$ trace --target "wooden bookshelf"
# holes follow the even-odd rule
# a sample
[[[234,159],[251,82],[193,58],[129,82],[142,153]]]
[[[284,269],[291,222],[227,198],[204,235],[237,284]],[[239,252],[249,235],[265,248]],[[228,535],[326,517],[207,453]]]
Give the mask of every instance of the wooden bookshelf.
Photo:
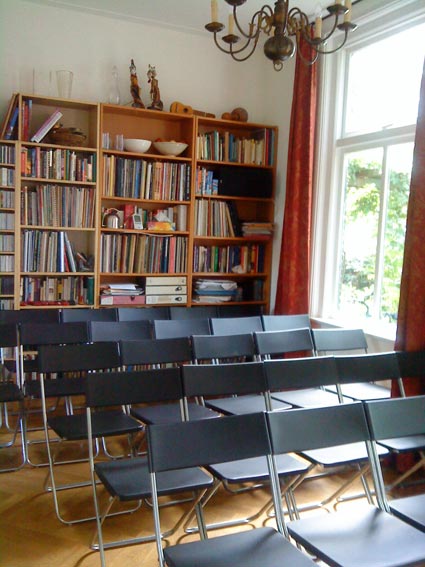
[[[8,125],[16,105],[20,112],[10,140],[0,140],[0,150],[11,155],[0,158],[0,242],[0,265],[8,270],[1,270],[0,302],[13,308],[102,306],[101,292],[107,284],[131,283],[145,288],[147,276],[155,276],[156,285],[167,284],[169,275],[181,278],[187,291],[183,301],[189,306],[200,302],[193,292],[197,279],[222,279],[238,283],[238,302],[261,304],[268,313],[269,305],[275,185],[277,128],[258,124],[244,123],[122,106],[17,94],[10,105],[2,132],[10,132]],[[30,140],[56,110],[63,114],[59,121],[65,127],[78,127],[86,136],[83,146],[71,146],[52,143],[48,134],[37,143]],[[180,156],[163,156],[152,146],[144,154],[125,151],[114,143],[119,137],[184,141],[188,146]],[[112,212],[119,221],[111,225],[107,220]],[[254,233],[245,233],[246,222],[252,223]],[[267,225],[271,232],[260,232]],[[139,223],[134,224],[134,212]]]

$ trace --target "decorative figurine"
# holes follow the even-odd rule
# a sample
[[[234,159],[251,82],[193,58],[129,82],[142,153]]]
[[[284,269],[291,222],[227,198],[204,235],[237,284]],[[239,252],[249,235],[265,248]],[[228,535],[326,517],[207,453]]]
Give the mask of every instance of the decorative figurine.
[[[150,92],[151,100],[151,105],[147,108],[155,110],[163,110],[163,103],[160,98],[160,91],[158,85],[158,81],[156,77],[156,70],[155,66],[151,66],[150,63],[147,74],[148,78],[148,82],[151,86]]]
[[[140,88],[138,84],[138,80],[136,71],[136,67],[133,59],[131,59],[130,72],[130,77],[131,83],[130,90],[133,100],[132,106],[138,108],[145,108],[145,107],[140,97]]]

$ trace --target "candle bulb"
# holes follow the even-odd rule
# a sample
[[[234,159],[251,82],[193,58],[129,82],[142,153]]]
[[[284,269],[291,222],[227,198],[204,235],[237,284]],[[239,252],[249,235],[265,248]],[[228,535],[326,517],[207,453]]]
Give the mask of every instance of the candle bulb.
[[[345,3],[345,7],[349,10],[345,13],[344,18],[344,22],[350,22],[351,20],[351,14],[352,4],[351,0],[346,0]]]
[[[322,19],[320,16],[315,18],[315,30],[314,37],[320,39],[322,34]]]
[[[217,22],[218,20],[218,9],[217,0],[211,0],[211,21],[213,22]]]
[[[228,19],[228,31],[229,35],[233,35],[234,33],[234,18],[233,13],[230,13]]]

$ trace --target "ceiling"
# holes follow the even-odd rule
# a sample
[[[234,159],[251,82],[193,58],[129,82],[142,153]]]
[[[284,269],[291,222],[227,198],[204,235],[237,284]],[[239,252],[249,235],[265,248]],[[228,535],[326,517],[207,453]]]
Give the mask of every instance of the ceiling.
[[[203,26],[211,20],[210,9],[210,0],[29,0],[35,3],[82,11],[95,14],[136,21],[198,33],[206,33]],[[290,6],[296,6],[303,10],[313,19],[315,12],[330,3],[322,0],[291,0]],[[247,23],[255,11],[259,9],[265,4],[265,0],[247,0],[246,4],[239,8],[240,22]],[[218,0],[219,10],[219,18],[222,22],[227,24],[227,15],[230,8],[223,0]],[[270,0],[269,4],[273,6],[275,0]]]

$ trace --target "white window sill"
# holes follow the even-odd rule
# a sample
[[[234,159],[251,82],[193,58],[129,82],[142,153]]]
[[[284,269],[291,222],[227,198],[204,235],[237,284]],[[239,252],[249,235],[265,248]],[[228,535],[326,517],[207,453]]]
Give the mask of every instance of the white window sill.
[[[385,345],[389,342],[387,350],[393,349],[396,335],[396,324],[385,324],[379,321],[365,320],[360,321],[329,319],[312,317],[311,320],[322,327],[334,327],[357,328],[362,328],[367,336],[371,338],[372,341],[381,342]]]

